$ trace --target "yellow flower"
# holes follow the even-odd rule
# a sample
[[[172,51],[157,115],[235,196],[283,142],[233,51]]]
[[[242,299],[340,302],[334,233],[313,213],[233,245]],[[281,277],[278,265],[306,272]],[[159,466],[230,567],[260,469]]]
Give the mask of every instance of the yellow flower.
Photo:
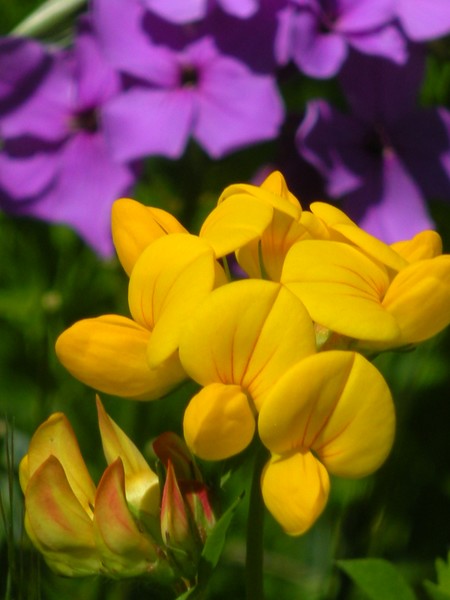
[[[22,459],[19,470],[20,482],[25,498],[25,526],[29,537],[53,570],[65,576],[81,576],[102,573],[112,576],[132,576],[148,572],[157,567],[160,559],[154,542],[130,511],[129,502],[136,515],[159,521],[159,484],[157,478],[133,443],[108,416],[98,400],[101,436],[109,464],[96,490],[81,455],[77,441],[70,423],[62,413],[55,413],[40,426],[32,437],[27,455]]]
[[[440,239],[434,232],[424,232],[412,240],[389,247],[351,223],[332,225],[344,237],[344,241],[328,240],[309,240],[301,241],[292,246],[285,259],[281,280],[289,289],[301,299],[314,321],[321,326],[358,341],[360,348],[378,350],[416,344],[433,336],[450,323],[450,255],[439,255]]]
[[[225,276],[209,244],[194,235],[174,234],[158,238],[141,253],[132,271],[129,284],[129,303],[132,319],[114,314],[79,321],[61,334],[56,343],[56,352],[60,361],[74,376],[93,388],[107,393],[138,400],[150,400],[164,396],[187,377],[178,359],[178,339],[184,322],[198,303],[215,287],[225,282]]]
[[[387,457],[393,442],[395,426],[395,417],[391,394],[383,378],[376,368],[359,354],[346,351],[329,351],[307,357],[296,364],[274,385],[260,410],[258,428],[261,440],[273,455],[262,472],[261,483],[265,505],[288,534],[297,535],[304,533],[316,520],[326,505],[330,485],[328,473],[351,478],[366,476],[379,467]]]
[[[169,213],[161,209],[145,206],[131,199],[119,199],[112,206],[112,236],[119,259],[128,275],[130,275],[137,260],[144,250],[156,240],[167,235],[178,233],[188,233],[178,220]],[[272,210],[270,206],[262,204],[255,199],[246,195],[242,195],[228,199],[227,203],[220,204],[207,216],[200,230],[199,236],[210,244],[216,257],[220,258],[234,251],[243,245],[260,236],[262,232],[267,226],[272,216]]]
[[[111,227],[113,240],[118,257],[126,273],[130,276],[135,263],[147,246],[157,239],[171,233],[188,233],[175,217],[166,211],[155,207],[149,207],[129,198],[121,198],[113,203],[111,214]]]
[[[233,200],[241,201],[251,198],[259,202],[261,206],[265,205],[272,208],[273,214],[271,221],[260,235],[239,248],[236,253],[239,264],[250,277],[259,278],[267,278],[274,281],[279,281],[284,258],[290,247],[298,240],[311,237],[307,229],[301,222],[302,208],[296,197],[289,191],[283,175],[278,171],[274,171],[263,182],[260,186],[245,184],[235,184],[226,188],[220,196],[218,203],[227,203]],[[237,222],[239,226],[249,218],[244,207]]]
[[[309,315],[295,296],[277,283],[259,280],[241,280],[214,290],[199,306],[187,323],[180,340],[180,360],[189,376],[204,387],[190,402],[184,416],[184,433],[187,444],[195,454],[204,459],[219,460],[240,452],[251,442],[255,429],[255,418],[271,388],[280,376],[294,363],[316,351],[314,330]]]

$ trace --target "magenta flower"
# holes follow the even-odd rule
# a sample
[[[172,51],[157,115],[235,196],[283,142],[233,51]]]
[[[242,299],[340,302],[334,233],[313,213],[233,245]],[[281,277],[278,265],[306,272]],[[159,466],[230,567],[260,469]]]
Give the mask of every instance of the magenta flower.
[[[305,117],[297,132],[297,144],[300,154],[320,171],[326,183],[328,193],[332,198],[343,199],[346,211],[365,229],[388,243],[411,237],[423,229],[432,228],[433,224],[426,207],[425,198],[450,199],[450,113],[442,108],[416,109],[416,99],[423,72],[423,63],[421,49],[416,48],[406,66],[399,67],[385,60],[365,57],[355,53],[343,70],[341,79],[353,113],[343,114],[321,99],[308,104]]]
[[[123,161],[156,154],[177,158],[181,156],[190,137],[194,138],[212,158],[216,158],[253,143],[271,139],[277,135],[284,117],[284,108],[274,77],[255,73],[245,64],[236,58],[221,53],[211,35],[204,34],[182,43],[180,28],[171,28],[149,17],[138,2],[119,0],[98,0],[93,6],[96,30],[106,55],[114,66],[126,75],[128,87],[108,104],[104,111],[104,125],[116,159]],[[123,143],[123,130],[128,132],[127,144]]]
[[[336,75],[346,60],[350,47],[365,54],[383,56],[397,63],[402,63],[406,60],[407,54],[404,39],[397,27],[393,24],[394,14],[393,0],[290,0],[288,6],[279,13],[279,25],[275,48],[277,59],[281,65],[293,60],[300,70],[309,76],[319,78],[328,78]]]
[[[3,210],[18,215],[33,216],[47,221],[66,224],[75,229],[100,255],[109,256],[113,251],[110,229],[110,210],[112,202],[128,190],[135,178],[131,167],[113,160],[102,131],[101,112],[105,103],[118,92],[119,86],[118,78],[102,59],[86,22],[82,22],[75,46],[72,50],[63,52],[50,52],[35,41],[6,37],[0,45],[0,63],[11,67],[2,71],[0,85],[0,131],[4,147],[0,155],[0,205]]]
[[[211,4],[208,0],[141,0],[146,8],[163,18],[171,22],[179,24],[198,21],[205,17]],[[258,9],[260,0],[215,0],[214,4],[218,5],[223,10],[231,15],[240,18],[247,18],[253,15]]]

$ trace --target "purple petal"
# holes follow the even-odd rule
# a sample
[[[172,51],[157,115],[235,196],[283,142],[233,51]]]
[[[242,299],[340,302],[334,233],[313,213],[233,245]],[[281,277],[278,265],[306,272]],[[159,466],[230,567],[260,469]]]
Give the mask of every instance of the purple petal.
[[[384,25],[391,21],[395,16],[394,11],[393,0],[339,0],[336,2],[339,15],[336,25],[336,29],[342,32],[351,33],[364,32]]]
[[[149,10],[155,13],[159,16],[173,23],[180,24],[196,21],[201,19],[205,16],[207,9],[207,0],[142,0],[143,5]]]
[[[397,0],[396,5],[396,9],[397,15],[406,33],[411,40],[416,41],[423,41],[447,35],[450,31],[450,8],[448,0]]]
[[[277,135],[284,117],[284,108],[274,79],[269,76],[255,75],[244,65],[233,59],[222,56],[215,59],[209,66],[202,71],[197,94],[198,100],[198,113],[194,128],[194,136],[213,158],[218,158],[229,152],[246,145],[273,138]]]
[[[85,19],[78,21],[78,30],[73,51],[75,63],[77,88],[77,107],[79,110],[88,109],[97,106],[117,93],[120,87],[119,77],[117,73],[106,60],[102,54],[97,39],[93,34],[89,22]]]
[[[34,89],[48,68],[49,59],[43,46],[35,41],[23,38],[9,37],[0,38],[0,113],[9,110],[24,101]]]
[[[44,140],[53,141],[64,139],[68,132],[70,112],[73,107],[74,95],[74,86],[71,69],[66,56],[62,54],[58,54],[53,57],[52,64],[45,76],[34,89],[26,101],[19,105],[17,109],[3,117],[1,128],[3,137],[35,136]]]
[[[332,77],[338,73],[347,55],[347,43],[344,37],[340,34],[331,32],[325,33],[321,33],[319,28],[320,24],[316,16],[308,12],[297,14],[293,19],[292,28],[292,43],[291,56],[301,71],[312,77],[323,78]]]
[[[424,48],[414,45],[410,48],[409,61],[404,65],[400,66],[380,58],[371,57],[354,52],[350,54],[348,59],[340,74],[340,80],[353,112],[361,118],[370,122],[393,123],[398,119],[415,109],[418,91],[422,81],[425,63]]]
[[[384,57],[398,64],[402,65],[407,61],[408,57],[407,45],[405,40],[400,31],[394,26],[387,26],[380,29],[362,34],[347,34],[348,41],[351,46],[362,53]]]
[[[274,51],[276,60],[279,65],[285,65],[290,61],[292,54],[293,35],[294,35],[293,27],[295,11],[293,5],[289,5],[279,12],[277,16],[277,28],[274,43]]]
[[[6,142],[4,150],[0,155],[0,188],[13,200],[27,200],[44,192],[50,185],[57,175],[58,161],[57,155],[58,147],[51,148],[44,144],[37,143],[32,140],[14,140],[10,142]],[[35,148],[31,150],[34,142]]]
[[[107,58],[115,68],[158,85],[166,86],[174,83],[174,63],[172,54],[168,49],[152,45],[151,40],[144,27],[145,13],[144,7],[139,0],[96,0],[92,6],[92,16],[94,28],[103,52]]]
[[[116,97],[105,106],[103,113],[103,124],[106,136],[114,157],[117,161],[126,161],[148,155],[161,155],[177,159],[183,152],[190,133],[193,120],[194,101],[191,89],[160,90],[156,89],[134,88]]]
[[[383,168],[380,174],[380,187],[367,185],[347,198],[345,202],[345,209],[351,217],[355,218],[361,227],[387,243],[408,239],[425,229],[434,229],[434,224],[427,211],[425,202],[418,187],[406,170],[400,159],[392,152],[384,157]]]
[[[28,209],[28,214],[51,222],[67,224],[73,228],[102,256],[110,256],[113,252],[110,228],[110,212],[113,201],[127,193],[134,180],[130,167],[114,163],[111,159],[104,141],[100,135],[81,133],[72,138],[65,146],[59,157],[60,163],[60,173],[58,181],[50,193]]]
[[[338,112],[332,106],[321,100],[308,102],[305,116],[297,132],[296,138],[297,148],[301,156],[315,167],[325,179],[328,193],[333,197],[337,197],[359,188],[363,183],[364,174],[371,169],[371,160],[361,150],[361,142],[367,131],[366,126],[358,120]]]
[[[259,0],[219,0],[219,2],[224,11],[228,13],[237,17],[246,19],[254,15],[258,9],[259,5]]]

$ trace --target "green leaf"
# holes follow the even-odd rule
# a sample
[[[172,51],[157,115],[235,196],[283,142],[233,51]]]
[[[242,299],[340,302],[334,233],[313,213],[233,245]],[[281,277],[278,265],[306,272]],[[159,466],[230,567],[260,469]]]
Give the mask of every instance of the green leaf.
[[[439,558],[436,561],[436,567],[438,584],[436,584],[430,581],[425,581],[424,584],[425,589],[432,600],[450,600],[450,551],[447,558],[447,562]]]
[[[337,564],[371,600],[416,600],[414,593],[395,567],[387,561],[382,559],[356,559],[352,560],[347,560],[337,561]]]
[[[12,33],[16,35],[29,36],[39,36],[44,34],[70,17],[86,4],[86,0],[47,0],[25,19],[20,24],[16,26]]]
[[[201,556],[200,571],[207,569],[208,571],[212,571],[214,569],[218,562],[224,546],[227,531],[238,506],[242,499],[244,494],[242,493],[230,506],[222,515],[207,538]]]

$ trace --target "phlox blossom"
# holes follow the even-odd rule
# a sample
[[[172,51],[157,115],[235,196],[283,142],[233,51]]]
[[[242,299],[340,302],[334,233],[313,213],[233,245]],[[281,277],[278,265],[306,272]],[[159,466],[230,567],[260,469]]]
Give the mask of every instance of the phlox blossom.
[[[126,88],[108,107],[104,115],[104,124],[115,158],[126,161],[149,155],[160,155],[179,159],[191,137],[214,159],[251,144],[272,139],[277,136],[284,117],[284,106],[274,78],[270,75],[256,73],[241,60],[221,52],[212,34],[206,31],[183,37],[184,30],[175,30],[149,17],[143,6],[136,0],[97,0],[93,7],[93,16],[96,32],[108,61],[128,80]],[[128,139],[123,143],[122,131],[127,131]]]
[[[118,197],[128,192],[135,180],[135,169],[128,163],[114,160],[104,133],[101,114],[105,105],[120,89],[119,77],[104,60],[88,21],[81,20],[73,47],[64,51],[49,50],[36,41],[18,38],[3,38],[0,42],[0,96],[0,131],[3,146],[0,155],[0,207],[8,213],[37,217],[44,220],[68,225],[77,231],[84,240],[102,256],[111,256],[113,249],[109,224],[111,204]]]
[[[365,54],[383,56],[397,63],[403,63],[407,56],[406,44],[401,33],[393,22],[394,16],[393,0],[358,0],[357,2],[349,0],[291,0],[279,15],[279,25],[275,47],[278,60],[282,65],[292,59],[303,73],[312,77],[323,78],[333,77],[338,73],[346,60],[351,48]]]

